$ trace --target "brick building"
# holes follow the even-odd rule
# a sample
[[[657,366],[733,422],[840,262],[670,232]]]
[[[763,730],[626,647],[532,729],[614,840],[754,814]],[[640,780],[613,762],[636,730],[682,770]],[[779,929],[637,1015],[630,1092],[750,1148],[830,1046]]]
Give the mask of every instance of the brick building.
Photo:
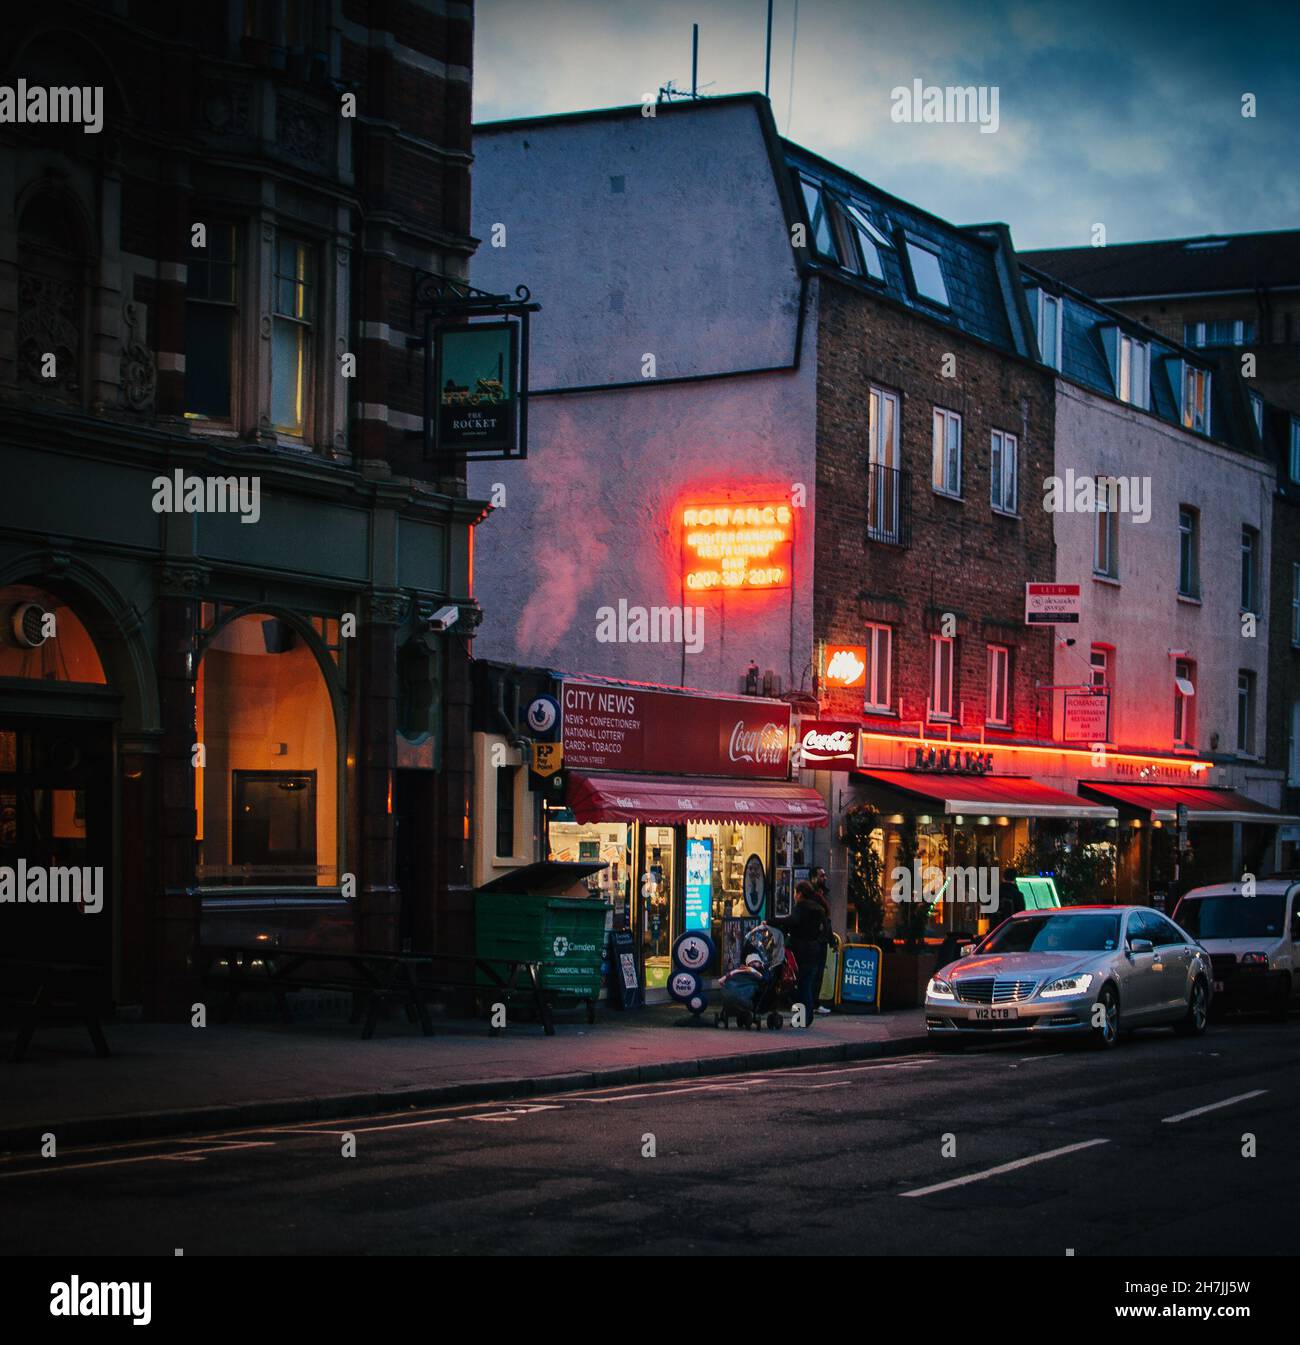
[[[419,457],[421,371],[411,293],[420,272],[463,280],[475,241],[469,233],[471,5],[450,0],[299,5],[249,2],[197,7],[52,3],[11,23],[2,82],[103,90],[102,126],[7,124],[0,131],[0,608],[0,863],[93,864],[104,872],[104,913],[5,911],[14,945],[33,955],[74,954],[100,968],[102,996],[168,1015],[193,1001],[193,955],[200,932],[335,939],[344,947],[451,946],[468,937],[469,639],[480,615],[471,593],[470,534],[484,507],[466,497],[463,470],[440,476]],[[460,610],[451,634],[433,633],[427,615],[448,603]]]

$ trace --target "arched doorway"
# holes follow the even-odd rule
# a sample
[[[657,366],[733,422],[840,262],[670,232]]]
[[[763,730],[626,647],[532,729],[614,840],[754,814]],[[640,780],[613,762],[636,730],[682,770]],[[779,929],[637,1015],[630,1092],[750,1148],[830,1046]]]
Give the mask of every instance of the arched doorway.
[[[77,610],[59,595],[28,583],[0,587],[0,946],[6,956],[32,961],[85,964],[98,969],[101,998],[111,1000],[117,911],[114,899],[113,792],[113,726],[119,707],[98,648]]]

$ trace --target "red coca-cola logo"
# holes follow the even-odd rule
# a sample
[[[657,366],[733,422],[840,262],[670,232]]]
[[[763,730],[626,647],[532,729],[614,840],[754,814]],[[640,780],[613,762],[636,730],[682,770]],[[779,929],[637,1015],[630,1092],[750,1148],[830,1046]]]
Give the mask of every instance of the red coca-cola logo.
[[[786,731],[784,727],[769,721],[758,727],[750,728],[745,720],[736,721],[730,736],[729,745],[730,760],[734,762],[742,761],[760,764],[776,764],[784,761],[786,750]]]

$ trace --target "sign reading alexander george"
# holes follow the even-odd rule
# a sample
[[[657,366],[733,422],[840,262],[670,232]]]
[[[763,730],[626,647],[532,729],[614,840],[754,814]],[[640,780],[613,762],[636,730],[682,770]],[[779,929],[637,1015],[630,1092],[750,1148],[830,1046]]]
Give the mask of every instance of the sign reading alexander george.
[[[1080,620],[1081,604],[1081,588],[1080,584],[1034,583],[1026,583],[1025,608],[1025,624],[1034,625],[1078,624]]]
[[[787,778],[791,712],[788,704],[745,698],[707,697],[565,680],[562,690],[564,768],[779,779]]]

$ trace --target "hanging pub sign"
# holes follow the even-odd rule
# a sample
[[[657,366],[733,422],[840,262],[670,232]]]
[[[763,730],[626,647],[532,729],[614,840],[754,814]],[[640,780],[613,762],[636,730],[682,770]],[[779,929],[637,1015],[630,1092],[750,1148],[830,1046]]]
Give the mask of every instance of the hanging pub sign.
[[[517,397],[518,325],[513,322],[494,322],[439,329],[435,335],[435,377],[439,446],[444,452],[475,455],[513,452],[516,443],[518,402]]]
[[[414,304],[423,321],[423,337],[410,343],[424,348],[424,457],[511,459],[527,457],[529,315],[538,309],[525,285],[517,287],[514,296],[489,294],[463,282],[426,274],[415,285]]]

